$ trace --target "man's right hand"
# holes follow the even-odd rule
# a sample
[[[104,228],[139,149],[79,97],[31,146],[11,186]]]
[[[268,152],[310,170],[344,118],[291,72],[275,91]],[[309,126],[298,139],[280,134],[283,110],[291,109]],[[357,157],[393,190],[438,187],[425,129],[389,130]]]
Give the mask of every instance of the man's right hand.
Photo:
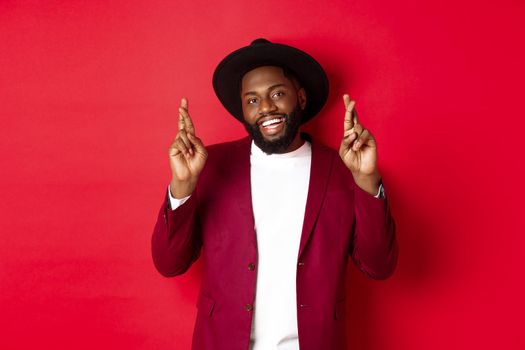
[[[179,110],[179,119],[178,126],[179,130],[174,140],[169,149],[169,157],[172,174],[172,179],[170,185],[170,189],[172,196],[179,199],[190,195],[194,191],[200,173],[204,167],[208,154],[201,140],[195,136],[195,130],[190,116],[188,112],[188,102],[186,98],[182,98]]]

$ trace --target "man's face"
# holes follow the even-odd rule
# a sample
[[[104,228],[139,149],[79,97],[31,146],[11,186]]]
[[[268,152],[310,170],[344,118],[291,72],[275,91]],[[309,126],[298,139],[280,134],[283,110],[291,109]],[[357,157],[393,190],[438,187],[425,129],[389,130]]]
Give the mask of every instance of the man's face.
[[[273,66],[263,66],[250,71],[243,76],[241,87],[241,97],[245,128],[252,137],[257,146],[267,154],[285,152],[297,135],[301,121],[301,115],[306,103],[305,89],[299,87],[298,82],[284,75],[282,68]]]

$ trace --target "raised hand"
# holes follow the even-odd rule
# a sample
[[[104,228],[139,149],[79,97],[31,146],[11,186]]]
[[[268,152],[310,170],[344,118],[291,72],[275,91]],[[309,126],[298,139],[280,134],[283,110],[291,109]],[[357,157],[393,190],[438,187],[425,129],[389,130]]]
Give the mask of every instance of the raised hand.
[[[358,118],[355,109],[355,101],[351,101],[349,95],[345,94],[343,98],[345,106],[344,133],[342,141],[339,150],[339,154],[346,166],[350,169],[357,184],[364,190],[372,194],[376,194],[378,190],[381,177],[380,177],[377,165],[377,151],[376,142],[371,132],[363,127]]]
[[[191,194],[195,188],[199,175],[204,167],[208,154],[201,140],[195,136],[195,129],[188,111],[188,102],[186,98],[182,98],[180,108],[179,106],[178,132],[173,142],[169,148],[169,156],[170,166],[172,173],[172,179],[170,185],[170,191],[175,198],[182,198]]]

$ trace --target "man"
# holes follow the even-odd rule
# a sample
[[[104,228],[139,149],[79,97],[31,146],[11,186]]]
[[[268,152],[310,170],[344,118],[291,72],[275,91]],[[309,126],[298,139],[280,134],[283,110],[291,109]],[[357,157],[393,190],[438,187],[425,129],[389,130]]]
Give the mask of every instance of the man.
[[[169,150],[172,179],[162,205],[152,238],[152,250],[155,266],[164,277],[183,274],[203,251],[204,274],[197,304],[198,310],[193,339],[193,349],[220,350],[273,349],[345,349],[345,334],[345,273],[348,257],[370,278],[383,279],[391,275],[396,265],[398,251],[395,235],[395,225],[387,204],[377,166],[376,142],[371,133],[361,125],[354,111],[355,102],[345,95],[344,133],[338,153],[319,144],[308,135],[299,132],[300,125],[315,116],[325,104],[328,94],[328,82],[322,67],[309,55],[295,48],[259,39],[230,54],[215,69],[213,84],[217,96],[228,111],[243,124],[250,135],[240,140],[205,147],[198,137],[188,111],[188,101],[183,98],[179,112],[179,131]]]

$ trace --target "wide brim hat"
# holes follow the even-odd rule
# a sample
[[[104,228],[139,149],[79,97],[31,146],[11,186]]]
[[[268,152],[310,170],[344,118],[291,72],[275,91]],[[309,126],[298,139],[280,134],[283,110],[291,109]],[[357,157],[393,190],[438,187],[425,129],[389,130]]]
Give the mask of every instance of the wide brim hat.
[[[290,71],[295,74],[306,93],[306,105],[302,115],[302,124],[317,115],[327,101],[329,86],[326,74],[322,67],[315,59],[305,52],[291,46],[274,43],[262,38],[253,41],[249,46],[243,47],[229,54],[217,66],[213,75],[213,88],[222,105],[239,121],[244,121],[240,96],[242,77],[251,70],[261,66],[274,66],[285,67]]]

